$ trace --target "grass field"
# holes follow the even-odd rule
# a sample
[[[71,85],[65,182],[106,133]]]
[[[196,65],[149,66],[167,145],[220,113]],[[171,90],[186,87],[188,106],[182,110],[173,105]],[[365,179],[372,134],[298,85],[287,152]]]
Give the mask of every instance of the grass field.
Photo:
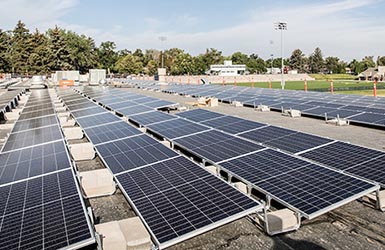
[[[334,88],[346,88],[347,91],[352,88],[366,87],[370,88],[373,87],[373,83],[371,82],[346,81],[342,80],[340,81],[334,81],[333,84]],[[330,89],[330,82],[323,80],[317,80],[313,81],[308,81],[307,86],[308,90],[326,89]],[[304,90],[304,81],[291,81],[285,83],[285,89],[294,90]],[[259,83],[254,83],[254,87],[265,88],[269,87],[269,82],[257,82]],[[281,82],[271,82],[272,88],[281,88]],[[237,86],[243,86],[252,87],[252,83],[237,83]],[[376,85],[385,87],[385,83],[379,83]]]
[[[310,76],[314,78],[316,80],[353,80],[357,79],[357,76],[352,75],[348,74],[310,74]]]
[[[339,91],[335,93],[342,94],[347,94],[362,95],[373,96],[373,90],[361,90],[357,91]],[[381,89],[382,90],[377,90],[377,96],[385,96],[385,90]]]

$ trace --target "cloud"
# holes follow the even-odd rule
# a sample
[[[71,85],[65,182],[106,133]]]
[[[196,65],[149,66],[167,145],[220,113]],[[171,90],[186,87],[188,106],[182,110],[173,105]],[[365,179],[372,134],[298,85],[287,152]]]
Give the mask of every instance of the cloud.
[[[6,29],[13,29],[18,21],[20,19],[30,27],[44,29],[51,27],[56,23],[58,23],[61,17],[62,17],[78,4],[78,0],[8,0],[0,0],[0,8],[2,11],[0,17],[1,28]]]
[[[213,29],[201,19],[190,14],[181,14],[160,19],[156,17],[143,18],[142,26],[138,25],[130,32],[126,23],[122,22],[108,30],[99,27],[73,23],[69,21],[62,20],[63,15],[69,12],[78,5],[78,0],[40,0],[36,1],[22,0],[6,0],[0,2],[0,8],[11,10],[0,17],[0,23],[7,28],[13,28],[19,17],[23,17],[23,21],[29,25],[45,29],[57,24],[62,27],[94,38],[98,44],[103,41],[110,40],[116,42],[118,49],[126,48],[130,50],[138,48],[146,49],[151,48],[161,49],[175,47],[179,47],[194,55],[204,52],[206,48],[213,47],[223,51],[226,56],[238,50],[248,54],[255,53],[265,58],[269,58],[271,53],[280,57],[280,33],[274,29],[273,23],[279,20],[288,21],[288,31],[284,32],[285,48],[285,56],[288,57],[294,49],[300,48],[308,55],[317,47],[321,48],[326,56],[337,56],[346,60],[359,59],[366,55],[384,55],[385,53],[382,42],[385,38],[385,26],[374,17],[365,16],[365,12],[360,10],[374,7],[381,2],[377,0],[343,0],[330,2],[300,3],[283,5],[262,5],[256,9],[234,14],[243,17],[243,22],[220,28]],[[159,41],[158,36],[167,36],[167,41],[163,43]],[[273,45],[269,41],[274,41]]]

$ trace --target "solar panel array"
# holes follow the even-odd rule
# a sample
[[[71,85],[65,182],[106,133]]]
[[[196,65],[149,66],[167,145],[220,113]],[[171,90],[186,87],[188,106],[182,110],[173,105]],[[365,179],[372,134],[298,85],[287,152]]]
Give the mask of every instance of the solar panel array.
[[[18,102],[22,93],[24,93],[24,90],[14,90],[12,91],[8,91],[0,95],[0,112],[9,112],[18,105]]]
[[[285,154],[286,162],[290,163],[301,162],[301,171],[286,171],[287,179],[279,184],[274,182],[269,186],[242,177],[241,172],[228,170],[222,164],[246,157],[257,158],[259,153],[265,151],[266,147],[250,141],[228,134],[234,132],[241,133],[256,129],[264,129],[267,125],[204,110],[198,109],[177,114],[180,118],[174,118],[157,122],[151,117],[163,117],[150,111],[137,116],[145,115],[140,123],[154,133],[165,136],[175,145],[189,151],[207,161],[214,163],[250,185],[297,211],[307,218],[313,218],[332,209],[378,189],[377,185],[336,171],[319,165],[302,160],[296,156]],[[141,169],[140,165],[151,166],[153,159],[144,151],[138,149],[143,149],[142,140],[140,136],[97,146],[99,152],[107,158],[106,162],[108,166],[112,166],[113,172],[118,175]],[[318,142],[307,144],[303,141],[296,150],[310,149],[323,144],[328,143],[333,140],[319,138]],[[311,182],[298,182],[289,180],[297,180],[297,174],[301,178],[306,176],[319,179],[316,187],[311,187]],[[167,157],[178,157],[174,155],[168,155],[161,152],[156,154],[166,161]],[[278,162],[271,161],[267,167],[273,168]],[[298,137],[312,136],[301,133]],[[344,179],[336,184],[335,178]],[[185,126],[191,128],[199,128],[196,130],[185,129]],[[300,189],[307,189],[304,192],[297,194]],[[239,165],[240,169],[245,169],[246,165]],[[279,152],[270,149],[273,153],[280,154]],[[279,179],[279,175],[270,177]],[[269,183],[269,178],[262,180]],[[147,147],[153,146],[149,142]],[[286,189],[286,193],[279,192]],[[213,124],[211,130],[209,124]],[[319,191],[327,188],[323,192]]]
[[[152,138],[124,122],[102,117],[112,115],[108,112],[77,118],[78,123],[88,126],[84,130],[87,136],[96,146],[97,151],[102,160],[114,175],[121,189],[145,223],[158,246],[163,248],[208,230],[214,227],[219,226],[258,210],[261,208],[261,204],[249,198],[199,166]],[[77,94],[71,91],[60,91],[59,94],[62,100],[73,100]],[[107,94],[98,94],[96,99],[114,101]],[[98,120],[110,121],[110,123],[91,126],[96,116]],[[151,120],[151,116],[139,121]],[[147,98],[139,98],[147,101]]]
[[[172,85],[164,86],[139,84],[139,87],[171,93],[178,93],[184,95],[189,95],[195,97],[210,97],[214,96],[223,102],[229,102],[238,101],[247,106],[253,107],[260,104],[269,106],[272,110],[291,109],[301,110],[302,114],[310,116],[334,118],[335,117],[346,118],[352,122],[358,124],[363,124],[381,127],[385,127],[385,98],[381,97],[376,97],[352,95],[332,95],[328,93],[318,92],[309,92],[290,90],[256,88],[252,88],[232,86],[210,85]]]
[[[385,153],[380,151],[360,146],[342,142],[323,137],[313,135],[271,125],[263,124],[251,121],[244,122],[244,119],[231,116],[222,116],[218,118],[200,122],[206,126],[216,128],[228,127],[225,122],[226,120],[233,124],[237,124],[241,127],[245,124],[245,132],[240,131],[237,135],[242,138],[290,153],[310,160],[345,172],[377,183],[385,187],[385,163],[380,160],[385,158]],[[201,120],[205,120],[205,117],[212,117],[221,115],[219,113],[207,114],[212,111],[197,109],[176,114],[180,116],[193,121],[190,123],[195,125],[196,117],[202,116]],[[254,122],[256,127],[250,130]],[[231,133],[235,131],[225,131]]]
[[[94,237],[86,211],[70,161],[69,155],[55,115],[46,114],[40,111],[52,108],[49,94],[47,90],[33,90],[23,111],[6,142],[0,155],[0,249],[74,249],[94,243]]]

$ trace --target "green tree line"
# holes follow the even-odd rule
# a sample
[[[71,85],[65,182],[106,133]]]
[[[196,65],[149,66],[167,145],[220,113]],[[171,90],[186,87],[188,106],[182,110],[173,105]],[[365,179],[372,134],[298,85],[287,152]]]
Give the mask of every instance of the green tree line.
[[[224,56],[221,51],[214,48],[208,48],[204,53],[194,56],[178,48],[173,48],[163,51],[152,49],[143,50],[139,49],[132,51],[126,49],[117,50],[114,41],[106,41],[97,46],[92,38],[55,26],[42,34],[37,28],[34,32],[29,31],[23,22],[19,21],[13,30],[7,31],[0,30],[0,72],[8,72],[23,75],[46,74],[59,70],[78,70],[82,73],[86,73],[91,68],[102,68],[114,73],[155,75],[163,57],[165,67],[171,75],[194,75],[205,74],[213,64],[223,64],[224,60],[232,60],[234,64],[244,64],[250,74],[259,74],[266,73],[268,68],[272,67],[281,68],[281,58],[270,58],[265,60],[256,54],[247,55],[238,51],[229,56]],[[307,56],[299,49],[294,50],[289,58],[284,58],[284,64],[292,69],[296,69],[301,73],[345,73],[345,68],[349,67],[356,74],[376,65],[385,65],[385,57],[378,57],[375,63],[373,56],[367,56],[359,61],[355,59],[348,63],[341,60],[337,57],[324,57],[320,48],[316,48],[312,54]]]

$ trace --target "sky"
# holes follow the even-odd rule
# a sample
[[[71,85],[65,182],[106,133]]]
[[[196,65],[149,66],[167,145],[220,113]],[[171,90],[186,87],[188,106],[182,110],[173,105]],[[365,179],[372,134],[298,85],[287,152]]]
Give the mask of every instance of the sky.
[[[38,29],[44,31],[56,25],[94,38],[97,44],[104,41],[114,41],[119,49],[135,50],[136,48],[147,49],[152,48],[161,50],[176,47],[195,55],[205,52],[206,48],[215,48],[221,50],[225,56],[238,51],[248,54],[257,54],[265,59],[281,56],[281,32],[274,29],[274,23],[278,21],[288,22],[288,30],[283,32],[284,56],[289,57],[294,49],[300,48],[306,55],[310,55],[319,46],[325,56],[336,56],[346,61],[360,59],[365,56],[385,56],[385,0],[354,0],[314,1],[295,0],[291,1],[259,0],[194,0],[190,1],[174,0],[142,0],[138,1],[128,0],[113,0],[107,1],[93,0],[0,0],[0,30],[10,30],[14,28],[18,20],[23,21],[30,30]],[[167,37],[166,41],[160,41],[159,37]]]

